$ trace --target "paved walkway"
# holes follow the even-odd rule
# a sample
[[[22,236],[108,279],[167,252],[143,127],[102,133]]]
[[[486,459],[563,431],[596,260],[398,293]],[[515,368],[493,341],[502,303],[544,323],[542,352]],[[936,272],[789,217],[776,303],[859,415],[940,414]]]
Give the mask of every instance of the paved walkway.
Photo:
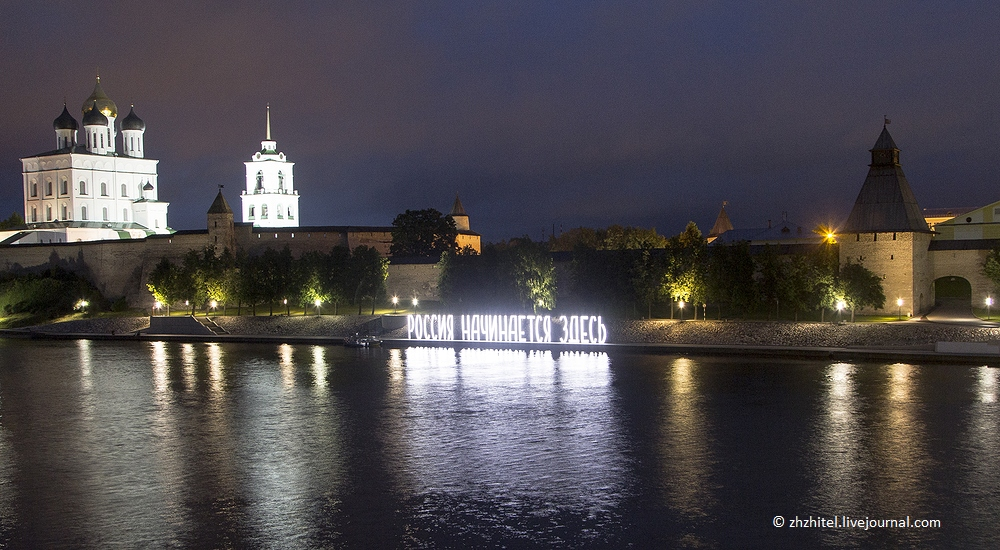
[[[992,317],[989,321],[976,317],[973,313],[970,303],[966,300],[947,300],[940,300],[940,304],[933,309],[924,316],[927,321],[938,323],[968,326],[985,327],[996,327],[1000,326],[1000,318]]]

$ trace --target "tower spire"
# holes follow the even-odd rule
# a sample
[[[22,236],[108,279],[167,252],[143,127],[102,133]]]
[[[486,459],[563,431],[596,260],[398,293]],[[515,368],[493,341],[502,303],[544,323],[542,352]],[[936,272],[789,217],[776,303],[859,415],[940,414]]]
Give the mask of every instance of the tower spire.
[[[266,140],[271,141],[270,113],[269,108],[269,103],[267,103],[266,108]]]

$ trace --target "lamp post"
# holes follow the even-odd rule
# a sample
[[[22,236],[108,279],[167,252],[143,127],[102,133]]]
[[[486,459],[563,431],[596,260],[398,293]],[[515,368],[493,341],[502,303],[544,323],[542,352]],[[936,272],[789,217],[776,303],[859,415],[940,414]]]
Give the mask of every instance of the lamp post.
[[[684,308],[685,304],[684,301],[680,301],[679,300],[678,305],[680,312],[680,320],[683,321],[684,319],[683,314],[684,316]]]
[[[392,298],[392,303],[394,307],[394,314],[398,313],[397,312],[399,300],[398,296],[394,295]]]
[[[209,306],[210,304],[210,309],[214,312],[216,309],[218,304],[216,300],[211,300]]]
[[[320,299],[316,299],[314,302],[317,311],[317,315],[321,315],[320,304],[321,306],[321,301]]]
[[[417,297],[413,297],[412,301],[412,305],[414,309],[414,312],[416,315],[417,311],[418,301]]]
[[[985,301],[985,303],[987,307],[987,319],[989,322],[990,318],[990,309],[993,303],[993,298],[990,296],[988,296]]]
[[[283,302],[286,307],[286,316],[290,316],[290,308],[289,303],[287,298],[285,298],[284,297]]]
[[[838,300],[836,304],[836,308],[838,313],[838,323],[842,321],[842,312],[843,310],[846,306],[846,302],[842,300]]]
[[[160,312],[158,311],[162,308],[162,304],[161,302],[157,300],[158,301],[154,301],[154,306],[153,306],[155,311]]]
[[[901,307],[903,304],[903,300],[902,298],[898,298],[896,302],[898,310],[898,320],[901,320]]]

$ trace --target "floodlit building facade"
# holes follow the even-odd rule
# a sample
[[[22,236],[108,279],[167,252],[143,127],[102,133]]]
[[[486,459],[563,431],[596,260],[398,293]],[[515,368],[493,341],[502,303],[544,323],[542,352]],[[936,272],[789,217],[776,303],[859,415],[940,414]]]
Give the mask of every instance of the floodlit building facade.
[[[261,141],[261,149],[254,154],[250,161],[246,162],[246,186],[241,196],[243,221],[262,228],[296,227],[300,226],[298,205],[299,201],[298,191],[294,187],[293,169],[294,163],[288,161],[284,153],[277,150],[276,142],[271,137],[270,113],[268,105],[265,140]]]

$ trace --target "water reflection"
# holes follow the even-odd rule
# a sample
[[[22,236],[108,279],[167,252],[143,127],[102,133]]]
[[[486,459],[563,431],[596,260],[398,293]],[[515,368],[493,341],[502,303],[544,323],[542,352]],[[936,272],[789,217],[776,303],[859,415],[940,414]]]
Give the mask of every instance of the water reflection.
[[[694,374],[697,367],[690,359],[682,357],[674,360],[666,371],[667,390],[664,394],[663,412],[660,416],[660,466],[662,470],[662,481],[669,506],[690,517],[705,517],[717,503],[710,482],[711,468],[714,461],[711,449],[713,444],[709,431],[703,405],[704,394],[700,391]]]
[[[917,368],[909,364],[897,363],[887,366],[886,392],[888,399],[882,403],[882,418],[875,422],[872,430],[875,458],[879,467],[875,481],[880,508],[886,513],[895,514],[914,513],[923,509],[926,496],[927,472],[929,461],[926,445],[926,431],[919,413],[919,400],[916,396]]]
[[[856,386],[857,366],[845,363],[835,363],[828,366],[822,380],[823,387],[820,412],[813,428],[814,438],[812,455],[816,457],[812,510],[826,515],[847,514],[858,514],[862,508],[866,464],[864,442],[864,428],[861,424],[860,401]]]
[[[295,384],[295,371],[293,346],[286,344],[279,345],[279,362],[283,385],[286,390],[292,389]]]
[[[312,346],[312,352],[313,360],[312,364],[313,382],[316,394],[325,394],[327,389],[327,383],[328,369],[326,361],[326,348],[322,346]]]
[[[606,353],[560,353],[557,359],[550,351],[463,349],[457,352],[444,348],[408,348],[404,353],[406,390],[404,436],[410,450],[409,472],[418,492],[484,493],[499,503],[512,503],[524,498],[541,498],[547,502],[608,508],[614,505],[623,489],[625,469],[618,415],[611,402],[610,361]]]

